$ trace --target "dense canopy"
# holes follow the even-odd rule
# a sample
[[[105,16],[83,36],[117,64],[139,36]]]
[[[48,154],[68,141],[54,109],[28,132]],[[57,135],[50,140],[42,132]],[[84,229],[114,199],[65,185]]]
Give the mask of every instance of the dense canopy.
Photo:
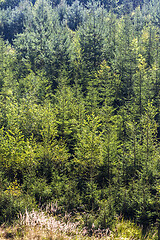
[[[160,0],[120,0],[82,1],[36,0],[0,0],[0,147],[0,225],[5,221],[12,221],[17,215],[19,211],[24,212],[26,207],[30,209],[52,202],[57,202],[61,212],[76,210],[80,212],[84,211],[88,213],[85,223],[88,228],[94,223],[95,228],[103,228],[112,227],[115,217],[121,214],[125,219],[130,219],[143,226],[144,230],[160,220],[159,210],[160,206],[160,147],[159,143],[160,131],[160,59],[159,55],[160,37]]]

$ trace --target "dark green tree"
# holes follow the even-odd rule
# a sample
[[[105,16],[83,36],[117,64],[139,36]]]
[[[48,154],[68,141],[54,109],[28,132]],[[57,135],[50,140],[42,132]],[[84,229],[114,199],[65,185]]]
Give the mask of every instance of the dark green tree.
[[[47,48],[47,43],[50,39],[51,34],[53,30],[53,24],[52,19],[53,21],[52,15],[51,17],[52,10],[51,6],[48,4],[46,0],[38,0],[35,5],[27,15],[25,19],[25,31],[21,34],[17,35],[14,45],[19,54],[23,58],[27,59],[31,62],[32,70],[36,72],[36,69],[40,69],[44,68],[45,64],[45,56]]]
[[[117,71],[120,75],[121,87],[121,91],[120,96],[121,94],[121,104],[124,104],[127,100],[127,102],[131,102],[133,97],[133,75],[136,71],[136,53],[133,49],[133,31],[132,24],[131,20],[129,16],[124,16],[119,23],[119,27],[117,39],[117,43],[115,53],[115,57],[113,65],[114,70]]]
[[[86,22],[82,26],[79,30],[79,40],[81,52],[82,66],[82,73],[83,71],[82,80],[82,84],[85,92],[85,87],[87,87],[89,79],[92,78],[93,74],[99,67],[103,59],[103,13],[102,8],[98,8],[96,12],[95,6],[91,5],[88,13],[88,17]]]

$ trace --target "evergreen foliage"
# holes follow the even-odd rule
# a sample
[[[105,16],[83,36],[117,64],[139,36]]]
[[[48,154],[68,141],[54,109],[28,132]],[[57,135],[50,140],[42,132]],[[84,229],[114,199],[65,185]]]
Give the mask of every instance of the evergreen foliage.
[[[83,217],[84,224],[92,234],[92,229],[114,228],[116,216],[120,215],[141,225],[144,231],[152,226],[158,227],[159,235],[159,210],[160,148],[159,144],[160,128],[160,79],[159,40],[160,34],[159,27],[159,1],[155,0],[147,1],[102,1],[98,2],[76,1],[61,2],[45,0],[27,1],[11,1],[5,0],[0,2],[0,160],[0,224],[6,221],[12,222],[19,212],[24,212],[25,208],[32,209],[52,202],[57,204],[60,214],[71,211],[86,212]]]

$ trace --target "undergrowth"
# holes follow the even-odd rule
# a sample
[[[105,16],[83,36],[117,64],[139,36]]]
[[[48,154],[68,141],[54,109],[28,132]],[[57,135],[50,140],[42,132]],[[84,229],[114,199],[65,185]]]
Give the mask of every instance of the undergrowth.
[[[142,234],[142,228],[138,226],[130,221],[127,221],[120,217],[116,219],[114,226],[110,230],[109,228],[105,229],[94,229],[94,224],[90,230],[83,226],[84,222],[80,216],[76,218],[74,222],[70,214],[66,214],[63,217],[59,216],[53,216],[53,214],[49,214],[44,211],[36,211],[34,210],[30,212],[26,210],[25,214],[20,214],[18,221],[11,226],[5,224],[1,225],[0,230],[0,239],[3,240],[7,239],[20,240],[81,240],[94,240],[98,239],[113,240],[150,240],[150,239],[154,240],[158,240],[157,231],[154,229],[150,230],[144,237]]]

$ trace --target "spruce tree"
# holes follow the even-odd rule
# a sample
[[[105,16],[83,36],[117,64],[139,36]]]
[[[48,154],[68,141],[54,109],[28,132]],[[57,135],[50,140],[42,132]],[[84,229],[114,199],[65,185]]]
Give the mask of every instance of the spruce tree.
[[[88,181],[94,182],[95,179],[98,173],[98,168],[102,165],[103,161],[102,154],[102,145],[101,138],[102,132],[100,131],[100,127],[101,125],[99,117],[94,115],[94,113],[91,114],[93,115],[86,115],[86,117],[83,121],[81,127],[78,131],[78,136],[77,134],[78,140],[75,149],[75,163],[77,167],[77,173],[80,177],[81,178]]]
[[[120,75],[121,85],[121,104],[124,104],[127,100],[127,102],[131,102],[133,97],[133,74],[135,73],[136,69],[136,55],[132,47],[133,34],[133,30],[131,20],[129,16],[124,16],[126,17],[122,18],[119,24],[118,38],[117,40],[118,44],[116,46],[114,63],[113,64],[114,69],[117,70]]]
[[[31,9],[25,19],[25,31],[21,34],[17,35],[16,39],[14,44],[17,51],[18,51],[22,58],[28,59],[31,63],[33,72],[37,70],[35,69],[40,69],[44,68],[45,64],[45,53],[47,49],[47,43],[50,39],[51,34],[53,30],[53,25],[51,13],[52,13],[52,9],[50,5],[48,4],[46,0],[38,0],[35,5],[35,7],[31,6]]]
[[[85,92],[89,79],[91,79],[95,71],[98,70],[99,66],[101,63],[103,59],[103,33],[102,35],[103,29],[103,17],[101,10],[102,11],[100,8],[100,16],[98,16],[98,11],[95,10],[95,6],[94,5],[92,6],[91,4],[87,20],[81,27],[78,32],[79,32],[79,39],[81,51],[82,61],[82,70],[83,74],[82,78],[82,84]]]

